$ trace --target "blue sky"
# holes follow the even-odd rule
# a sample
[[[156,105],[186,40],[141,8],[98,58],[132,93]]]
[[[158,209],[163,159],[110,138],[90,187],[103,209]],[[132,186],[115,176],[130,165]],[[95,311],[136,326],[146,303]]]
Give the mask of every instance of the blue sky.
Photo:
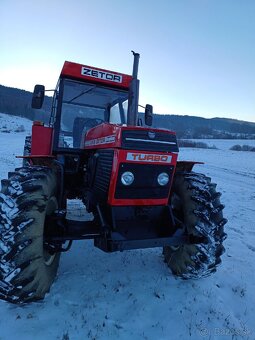
[[[255,122],[255,1],[251,0],[134,0],[75,0],[71,1],[51,0],[38,1],[28,0],[0,0],[0,84],[32,91],[35,83],[42,83],[48,88],[54,88],[64,61],[67,60],[126,73],[132,73],[132,49],[141,54],[139,71],[140,85],[140,104],[151,103],[154,107],[156,113],[196,115],[207,118],[216,117],[226,117]]]

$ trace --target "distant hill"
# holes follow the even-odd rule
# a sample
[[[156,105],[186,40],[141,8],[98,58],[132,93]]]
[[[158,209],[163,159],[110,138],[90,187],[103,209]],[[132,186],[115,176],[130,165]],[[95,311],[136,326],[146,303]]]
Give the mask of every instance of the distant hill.
[[[40,119],[46,122],[50,121],[48,120],[49,116],[51,107],[51,98],[46,96],[44,101],[43,108],[40,110],[40,114],[38,111],[31,108],[32,94],[31,92],[15,88],[8,87],[0,85],[0,112],[5,113],[12,114],[12,115],[24,117],[33,120]]]
[[[160,127],[176,131],[178,138],[210,138],[233,139],[255,139],[255,123],[223,118],[216,118],[208,119],[194,116],[180,115],[163,115],[155,114],[154,116],[153,127]],[[51,104],[51,97],[45,97],[43,108],[40,110],[32,110],[31,105],[32,93],[27,91],[15,88],[12,88],[0,85],[0,112],[28,118],[31,120],[43,120],[46,124],[49,120]],[[140,113],[140,118],[144,115]]]
[[[194,116],[190,116],[184,115],[185,116],[175,115],[155,115],[153,125],[155,127],[160,127],[176,131],[178,138],[207,138],[230,139],[255,139],[255,123],[248,122],[236,120],[235,119],[217,118],[208,119]]]

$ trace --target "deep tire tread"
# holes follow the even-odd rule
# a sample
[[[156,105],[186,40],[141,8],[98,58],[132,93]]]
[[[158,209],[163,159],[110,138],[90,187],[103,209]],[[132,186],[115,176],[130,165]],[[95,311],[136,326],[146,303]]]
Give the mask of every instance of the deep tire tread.
[[[216,267],[222,262],[220,257],[224,252],[223,242],[226,237],[223,228],[227,221],[222,214],[224,206],[219,199],[221,195],[216,189],[216,184],[211,182],[211,178],[199,173],[190,172],[188,173],[182,172],[175,175],[173,186],[173,192],[182,199],[183,205],[183,213],[184,223],[187,228],[186,232],[190,235],[204,237],[205,241],[199,244],[184,245],[178,248],[164,247],[163,253],[167,264],[174,274],[184,279],[205,277],[216,271]]]
[[[2,190],[0,194],[0,298],[9,302],[20,304],[21,303],[42,299],[49,288],[55,276],[55,266],[57,270],[59,256],[57,256],[51,276],[49,279],[45,279],[46,287],[42,286],[38,275],[39,267],[44,261],[42,250],[36,254],[35,245],[42,239],[43,243],[43,224],[40,235],[34,225],[34,220],[44,215],[47,202],[50,196],[50,191],[54,195],[57,185],[56,173],[51,168],[40,166],[29,166],[16,169],[8,174],[8,179],[1,181],[2,185]],[[35,229],[36,234],[33,234]]]

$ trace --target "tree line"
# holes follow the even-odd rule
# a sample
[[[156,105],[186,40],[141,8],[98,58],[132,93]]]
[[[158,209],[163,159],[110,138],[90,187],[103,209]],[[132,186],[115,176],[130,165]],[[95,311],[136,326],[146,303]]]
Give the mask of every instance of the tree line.
[[[153,123],[153,127],[164,128],[174,131],[177,133],[178,138],[222,138],[233,139],[237,138],[242,139],[255,139],[255,123],[223,118],[216,118],[208,119],[200,117],[183,115],[164,115],[154,114]],[[15,88],[12,88],[0,85],[0,112],[25,117],[31,120],[42,120],[47,124],[50,113],[51,105],[51,98],[46,96],[42,110],[35,110],[31,108],[32,93],[31,92]],[[144,116],[141,112],[138,116],[143,120]]]

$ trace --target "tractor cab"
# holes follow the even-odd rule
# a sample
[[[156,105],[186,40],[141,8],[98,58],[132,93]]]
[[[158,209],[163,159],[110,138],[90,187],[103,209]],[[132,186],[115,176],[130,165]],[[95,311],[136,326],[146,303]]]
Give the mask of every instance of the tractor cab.
[[[109,71],[66,61],[63,66],[54,96],[50,121],[49,126],[54,128],[54,132],[53,151],[58,152],[64,149],[82,149],[85,135],[92,128],[103,123],[122,125],[128,125],[128,110],[131,110],[132,94],[132,85],[133,77],[129,75]],[[45,91],[44,86],[36,85],[33,96],[32,107],[37,109],[42,107]]]
[[[114,124],[119,124],[123,125],[127,123],[128,94],[128,90],[117,89],[90,82],[86,83],[68,79],[63,79],[62,82],[63,92],[61,100],[61,104],[59,110],[61,109],[59,131],[58,147],[75,148],[82,148],[81,143],[88,130],[100,124],[107,122]]]

